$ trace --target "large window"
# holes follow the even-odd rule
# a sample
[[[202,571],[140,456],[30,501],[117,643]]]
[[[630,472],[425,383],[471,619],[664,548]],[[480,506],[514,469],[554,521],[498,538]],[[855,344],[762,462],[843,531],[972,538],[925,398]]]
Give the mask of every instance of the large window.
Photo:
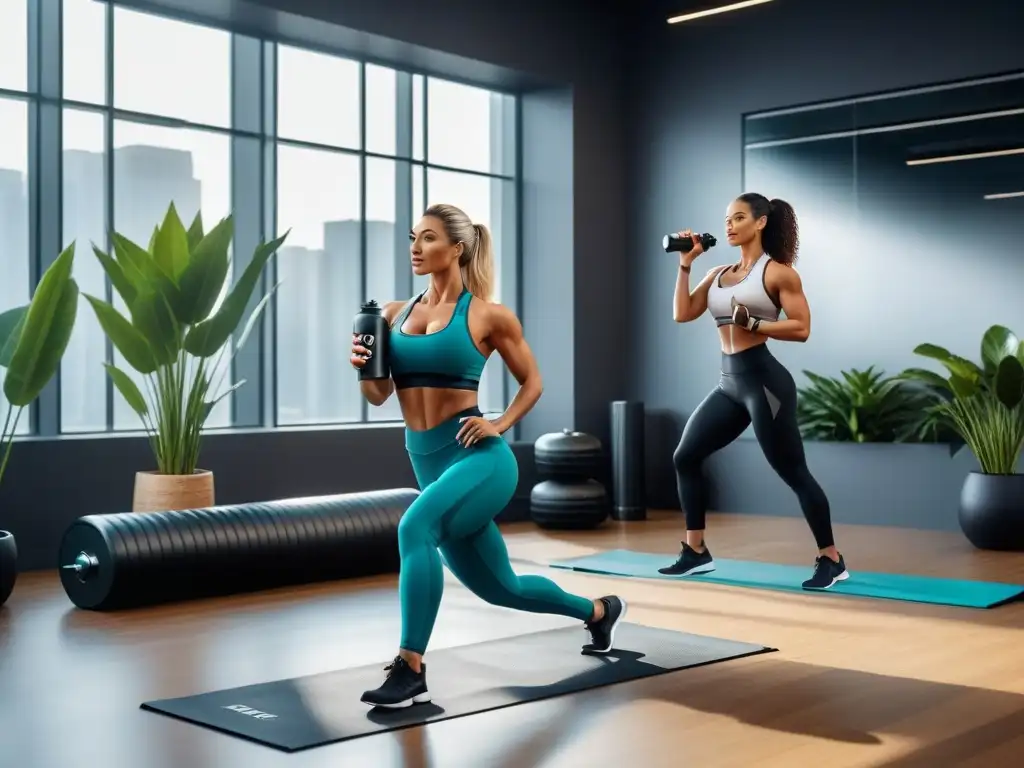
[[[0,130],[3,139],[0,143],[0,244],[4,251],[0,255],[0,312],[28,301],[30,293],[29,194],[29,133],[28,104],[24,101],[0,97]],[[8,416],[8,405],[0,386],[0,423]],[[18,425],[18,434],[31,432],[31,422],[23,415]],[[13,5],[7,1],[0,9]]]
[[[408,233],[429,203],[451,202],[491,229],[495,239],[497,301],[515,307],[516,254],[515,98],[467,85],[87,0],[0,0],[0,273],[0,311],[27,301],[37,277],[72,240],[78,244],[75,273],[83,292],[103,297],[124,309],[94,255],[92,246],[108,251],[113,230],[144,246],[172,200],[186,223],[199,212],[208,226],[230,213],[236,218],[230,279],[239,274],[258,243],[288,230],[288,240],[271,263],[259,292],[278,286],[262,328],[237,355],[225,355],[215,378],[223,389],[244,378],[247,382],[217,406],[208,423],[210,427],[319,425],[399,419],[397,399],[378,409],[365,404],[347,359],[352,317],[365,300],[406,300],[427,287],[409,268]],[[102,364],[113,361],[129,372],[84,301],[57,383],[20,424],[19,433],[87,433],[140,430],[139,420],[112,387]],[[486,367],[479,399],[484,410],[503,410],[511,382],[496,354]]]

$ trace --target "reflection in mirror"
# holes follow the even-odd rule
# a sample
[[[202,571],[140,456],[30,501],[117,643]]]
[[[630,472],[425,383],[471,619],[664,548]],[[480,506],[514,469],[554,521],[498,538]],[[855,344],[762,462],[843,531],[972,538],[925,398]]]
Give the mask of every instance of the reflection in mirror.
[[[778,355],[797,370],[808,368],[826,375],[873,365],[891,374],[923,362],[912,349],[927,340],[975,360],[984,329],[999,322],[1024,335],[1024,317],[1019,296],[1024,280],[1024,250],[1020,242],[1024,210],[1024,72],[747,115],[744,120],[744,188],[789,201],[797,210],[801,227],[801,259],[797,262],[814,315],[811,348],[776,344]]]

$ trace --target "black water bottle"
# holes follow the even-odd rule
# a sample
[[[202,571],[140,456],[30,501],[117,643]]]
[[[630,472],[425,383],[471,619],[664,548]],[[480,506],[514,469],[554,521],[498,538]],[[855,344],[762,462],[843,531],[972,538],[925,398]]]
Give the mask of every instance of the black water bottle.
[[[666,252],[674,252],[687,253],[693,249],[694,245],[692,237],[688,236],[680,236],[676,234],[671,234],[663,236],[663,247]],[[704,250],[706,251],[715,246],[717,242],[716,238],[708,232],[698,236]]]
[[[360,313],[355,316],[353,326],[354,341],[362,345],[371,353],[364,366],[358,369],[358,381],[387,379],[390,374],[388,362],[389,337],[390,329],[382,313],[382,309],[373,299],[362,305]]]

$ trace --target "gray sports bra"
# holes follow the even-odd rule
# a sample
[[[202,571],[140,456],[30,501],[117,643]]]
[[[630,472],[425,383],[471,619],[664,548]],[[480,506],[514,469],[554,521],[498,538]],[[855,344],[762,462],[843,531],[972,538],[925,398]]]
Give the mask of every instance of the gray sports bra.
[[[763,254],[744,278],[736,285],[725,287],[721,285],[722,275],[729,267],[721,269],[713,281],[708,292],[707,305],[718,326],[732,324],[733,302],[746,306],[752,318],[769,321],[778,320],[781,308],[769,292],[765,283],[766,268],[770,258],[767,254]]]

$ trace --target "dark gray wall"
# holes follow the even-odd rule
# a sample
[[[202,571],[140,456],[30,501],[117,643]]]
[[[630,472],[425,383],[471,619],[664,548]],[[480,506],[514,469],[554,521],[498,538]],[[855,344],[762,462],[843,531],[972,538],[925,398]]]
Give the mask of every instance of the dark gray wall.
[[[544,5],[538,0],[517,4],[455,0],[424,5],[407,0],[340,3],[312,0],[245,2],[236,0],[130,0],[126,5],[236,28],[244,32],[402,65],[430,74],[524,90],[524,128],[532,137],[524,149],[523,245],[531,251],[523,261],[522,295],[546,297],[527,301],[522,321],[529,339],[534,340],[547,389],[543,404],[523,425],[526,438],[564,427],[575,427],[608,438],[608,402],[624,395],[627,373],[610,351],[619,350],[626,315],[624,117],[620,37],[614,19],[580,1]],[[218,503],[406,486],[412,484],[400,426],[250,432],[209,435],[200,462],[216,473]],[[128,510],[135,471],[153,468],[144,440],[130,437],[70,438],[26,441],[17,445],[0,493],[0,527],[12,529],[19,541],[22,569],[51,568],[60,533],[79,515]],[[518,514],[532,481],[528,446],[517,446],[522,468]]]
[[[685,418],[717,381],[721,353],[713,323],[706,318],[685,326],[672,323],[670,311],[677,261],[659,250],[660,234],[689,226],[721,233],[725,207],[742,189],[742,116],[747,113],[1024,68],[1019,32],[1024,26],[1024,6],[1014,0],[989,0],[964,8],[904,0],[864,0],[856,3],[786,0],[677,27],[664,24],[673,4],[665,3],[664,13],[652,12],[635,30],[629,95],[631,232],[637,233],[630,258],[635,267],[632,300],[636,313],[631,357],[640,372],[630,379],[630,396],[643,399],[651,410],[666,412],[661,422],[674,425],[647,442],[654,499],[675,499],[670,457]],[[904,280],[915,271],[898,262],[901,253],[884,253],[891,269],[862,268],[873,260],[838,267],[836,253],[804,253],[801,267],[814,316],[814,332],[806,345],[772,343],[773,352],[796,374],[803,368],[833,375],[843,368],[881,362],[892,372],[915,362],[910,350],[924,339],[942,342],[976,359],[981,329],[996,321],[1024,329],[1019,303],[972,314],[970,324],[958,324],[953,306],[936,307],[928,297],[946,293],[971,275],[970,256],[952,248],[915,272],[924,282],[913,292],[885,282],[893,272]],[[857,454],[808,443],[810,463],[832,497],[838,520],[954,527],[957,498],[947,493],[897,510],[898,503],[866,505],[869,496],[850,496],[850,488],[895,485],[908,488],[933,482],[934,473],[951,472],[955,491],[972,462],[963,456],[952,462],[907,460],[905,477],[898,452],[887,454],[897,465],[857,459]],[[774,476],[751,437],[746,436],[716,456],[708,468],[718,490],[716,507],[744,513],[799,514],[792,495]],[[699,260],[693,275],[735,259],[735,252],[721,245]],[[872,311],[886,315],[886,333],[876,324],[864,321]],[[993,290],[997,272],[971,284]],[[868,234],[864,249],[881,248]]]

